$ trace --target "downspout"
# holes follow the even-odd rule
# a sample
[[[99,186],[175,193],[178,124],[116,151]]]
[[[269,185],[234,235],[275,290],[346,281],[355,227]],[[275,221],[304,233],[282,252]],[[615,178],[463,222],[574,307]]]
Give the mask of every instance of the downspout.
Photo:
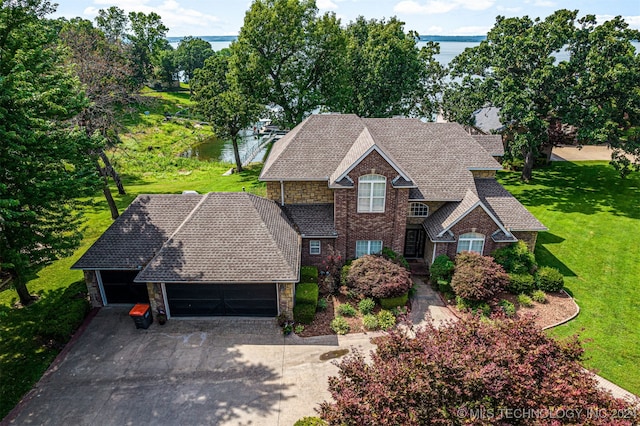
[[[285,205],[284,200],[284,187],[283,180],[280,180],[280,184],[281,200],[281,206],[283,206]]]
[[[435,260],[437,247],[437,242],[434,242],[433,249],[432,259],[431,264],[433,264]]]

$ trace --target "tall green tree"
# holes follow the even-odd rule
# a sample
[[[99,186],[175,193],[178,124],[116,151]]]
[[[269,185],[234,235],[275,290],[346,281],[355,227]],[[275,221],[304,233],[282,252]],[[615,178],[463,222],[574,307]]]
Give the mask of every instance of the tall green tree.
[[[509,143],[508,148],[513,155],[525,158],[522,179],[530,181],[536,156],[549,143],[548,132],[550,121],[559,116],[559,103],[566,101],[566,92],[571,82],[563,63],[557,64],[555,56],[571,40],[577,11],[560,10],[541,21],[538,17],[534,21],[528,17],[514,18],[497,17],[494,26],[479,46],[467,49],[452,61],[451,74],[455,80],[446,93],[443,106],[445,117],[451,120],[468,121],[468,113],[488,104],[500,108],[500,117],[506,127]]]
[[[574,78],[567,97],[568,101],[562,107],[564,121],[577,127],[577,139],[584,144],[607,144],[614,149],[612,163],[624,176],[633,169],[640,170],[640,68],[640,53],[634,47],[631,41],[640,41],[640,31],[630,29],[628,24],[619,16],[598,25],[594,15],[588,15],[578,20],[578,25],[567,48],[570,54],[567,70]],[[630,160],[625,154],[631,154]]]
[[[4,4],[0,9],[0,142],[0,163],[2,167],[0,174],[0,263],[14,275],[14,285],[22,303],[27,304],[32,300],[26,284],[30,268],[71,253],[80,243],[78,197],[95,191],[98,180],[94,160],[86,154],[96,146],[84,130],[72,127],[69,120],[87,104],[78,80],[64,63],[63,52],[56,41],[57,33],[54,26],[44,24],[44,16],[55,11],[49,2],[41,0],[15,0]]]
[[[138,77],[142,83],[149,80],[153,74],[153,68],[161,51],[168,49],[168,43],[165,37],[168,31],[168,27],[163,24],[160,16],[154,12],[147,14],[140,12],[130,12],[128,16],[130,24],[130,33],[126,36],[132,46],[134,57],[137,65]]]
[[[194,94],[194,99],[197,103],[196,111],[205,116],[212,126],[217,136],[223,139],[231,139],[233,146],[237,172],[243,171],[238,144],[241,131],[249,127],[258,120],[265,110],[264,104],[241,92],[234,75],[230,71],[231,53],[228,49],[224,49],[205,61],[204,68],[196,69],[192,83]]]
[[[129,19],[123,10],[115,6],[112,6],[107,9],[100,9],[95,19],[98,28],[102,30],[107,39],[111,42],[121,42],[126,40],[129,22]]]
[[[195,70],[203,67],[206,59],[212,56],[214,53],[210,43],[200,38],[188,37],[182,38],[174,54],[174,58],[177,69],[183,73],[184,78],[188,83],[194,76]],[[190,93],[193,93],[191,87],[190,85]]]
[[[440,52],[437,43],[428,42],[421,50],[417,46],[418,34],[411,32],[405,33],[402,22],[393,17],[389,20],[366,20],[359,16],[356,21],[349,24],[346,29],[347,43],[346,55],[342,56],[344,60],[344,77],[341,90],[337,91],[336,104],[330,106],[341,112],[358,114],[363,117],[387,117],[397,115],[417,115],[431,117],[437,113],[437,97],[445,73],[443,67],[435,60],[434,55]]]
[[[333,13],[320,16],[314,0],[255,0],[245,15],[244,23],[237,40],[231,47],[233,53],[231,67],[242,93],[252,96],[264,104],[272,104],[282,112],[277,119],[286,126],[293,126],[299,123],[313,110],[326,103],[328,92],[336,89],[335,79],[341,77],[342,56],[345,52],[346,40],[339,21]]]

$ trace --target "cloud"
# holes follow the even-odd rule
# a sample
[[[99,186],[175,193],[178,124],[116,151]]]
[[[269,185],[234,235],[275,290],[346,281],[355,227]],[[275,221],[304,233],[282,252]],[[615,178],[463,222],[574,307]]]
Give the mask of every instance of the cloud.
[[[429,26],[431,27],[427,28],[427,34],[441,34],[444,32],[444,28],[440,26]]]
[[[408,14],[419,14],[426,15],[443,14],[457,9],[478,10],[484,10],[492,7],[496,0],[429,0],[423,3],[412,0],[404,0],[394,5],[394,12]]]
[[[488,33],[492,27],[490,26],[463,26],[451,31],[450,35],[484,35]]]
[[[552,1],[548,0],[525,0],[524,4],[531,4],[536,7],[556,7],[556,3]]]
[[[316,4],[319,10],[334,10],[338,9],[338,6],[331,0],[317,0]]]
[[[520,7],[511,7],[497,6],[496,9],[501,12],[516,13],[520,12],[523,9]]]
[[[162,22],[171,30],[169,32],[184,35],[191,34],[193,35],[205,33],[210,33],[215,24],[219,24],[221,20],[217,16],[205,13],[192,8],[184,7],[176,0],[165,0],[159,3],[152,4],[147,0],[95,0],[94,3],[100,5],[105,5],[105,7],[116,6],[122,9],[127,13],[132,11],[148,13],[153,12],[157,13],[162,18]],[[93,7],[89,7],[84,10],[85,16],[96,17],[99,8]]]
[[[628,25],[629,23],[629,28],[637,30],[640,30],[640,16],[636,15],[637,16],[621,16]],[[597,24],[601,24],[607,21],[612,19],[616,16],[612,15],[596,15]]]

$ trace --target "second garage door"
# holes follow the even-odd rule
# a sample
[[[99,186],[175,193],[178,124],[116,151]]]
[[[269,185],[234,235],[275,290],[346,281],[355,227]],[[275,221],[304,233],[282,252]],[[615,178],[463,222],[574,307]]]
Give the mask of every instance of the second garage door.
[[[277,305],[276,284],[264,284],[166,284],[166,292],[171,316],[248,316],[275,317],[277,313]]]

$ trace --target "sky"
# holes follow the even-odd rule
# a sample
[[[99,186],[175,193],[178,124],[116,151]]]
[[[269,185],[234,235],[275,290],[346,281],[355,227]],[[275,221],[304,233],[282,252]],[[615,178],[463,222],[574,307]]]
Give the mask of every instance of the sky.
[[[623,16],[630,27],[640,30],[640,0],[315,0],[321,12],[334,12],[346,24],[361,15],[368,19],[380,19],[395,16],[405,23],[405,30],[414,30],[423,35],[485,35],[495,22],[495,17],[499,15],[510,17],[516,16],[545,17],[562,8],[580,11],[579,16],[595,14],[600,22],[618,15]],[[93,20],[97,14],[98,10],[116,6],[128,12],[137,11],[148,13],[152,11],[160,15],[164,24],[169,28],[168,36],[237,35],[243,23],[245,13],[251,4],[250,0],[56,0],[59,4],[55,17],[63,16],[69,18],[78,17]]]

